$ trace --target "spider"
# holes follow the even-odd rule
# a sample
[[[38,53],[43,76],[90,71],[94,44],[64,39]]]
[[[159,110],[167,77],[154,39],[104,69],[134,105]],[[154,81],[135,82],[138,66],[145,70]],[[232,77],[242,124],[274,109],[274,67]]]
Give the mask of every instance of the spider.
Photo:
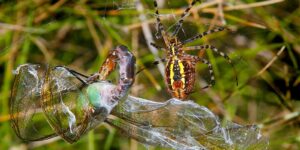
[[[166,63],[165,72],[165,81],[167,85],[168,91],[173,97],[178,99],[185,100],[193,91],[195,80],[195,66],[198,62],[202,62],[208,66],[210,77],[210,83],[201,89],[213,86],[215,83],[215,79],[213,69],[211,63],[207,60],[203,58],[185,53],[185,51],[198,50],[206,50],[210,49],[217,54],[225,58],[227,61],[233,68],[236,78],[237,85],[238,85],[238,81],[235,68],[230,58],[224,52],[220,52],[217,48],[211,45],[202,45],[186,47],[184,45],[193,41],[201,38],[205,36],[213,33],[222,31],[226,29],[225,27],[217,27],[213,29],[207,31],[194,36],[183,41],[180,41],[178,37],[176,36],[181,28],[185,17],[187,16],[190,10],[195,4],[198,0],[193,0],[191,4],[185,10],[176,24],[172,35],[169,35],[164,28],[161,22],[160,16],[158,9],[156,0],[154,0],[154,4],[156,17],[156,21],[158,34],[162,36],[165,46],[166,47],[159,46],[152,42],[151,45],[166,52],[166,58],[161,60]],[[158,64],[159,62],[155,60],[154,64]]]

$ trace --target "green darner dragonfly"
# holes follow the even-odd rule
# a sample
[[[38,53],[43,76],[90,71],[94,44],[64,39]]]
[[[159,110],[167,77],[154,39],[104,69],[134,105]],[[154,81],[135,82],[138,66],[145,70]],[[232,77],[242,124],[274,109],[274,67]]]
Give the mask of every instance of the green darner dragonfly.
[[[218,118],[205,107],[199,105],[191,101],[181,101],[174,98],[162,103],[152,101],[127,95],[134,81],[134,75],[135,59],[125,46],[120,46],[111,51],[98,73],[91,76],[86,76],[68,68],[60,66],[52,67],[43,65],[25,64],[17,68],[15,72],[16,76],[12,91],[12,97],[10,105],[11,122],[12,126],[18,137],[25,141],[37,141],[59,136],[69,143],[75,142],[88,131],[105,122],[121,130],[126,134],[140,142],[149,145],[178,149],[266,149],[268,141],[261,135],[258,128],[254,125],[242,126],[229,122],[222,126]],[[119,79],[116,85],[109,82],[105,81],[106,77],[117,67],[115,66],[119,66]]]

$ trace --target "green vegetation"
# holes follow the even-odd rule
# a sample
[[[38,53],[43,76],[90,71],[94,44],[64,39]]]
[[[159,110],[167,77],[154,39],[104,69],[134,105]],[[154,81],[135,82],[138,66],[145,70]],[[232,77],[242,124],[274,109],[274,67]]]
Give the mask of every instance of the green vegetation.
[[[262,128],[262,134],[270,139],[270,149],[300,149],[300,132],[299,128],[300,104],[300,73],[299,69],[300,61],[300,2],[290,0],[270,0],[266,1],[246,0],[223,0],[223,5],[219,4],[220,0],[210,0],[201,4],[196,4],[191,13],[184,21],[183,29],[179,34],[179,39],[186,39],[216,25],[220,26],[224,23],[233,30],[216,33],[194,42],[188,45],[200,45],[204,43],[212,44],[220,50],[227,53],[236,65],[240,85],[236,86],[234,72],[228,63],[222,58],[209,51],[204,55],[213,63],[216,79],[216,86],[201,91],[201,87],[205,86],[209,78],[209,73],[205,64],[197,65],[196,85],[195,92],[189,97],[194,101],[209,108],[222,119],[230,120],[239,124],[259,124]],[[127,149],[146,149],[144,146],[129,138],[108,125],[102,125],[86,135],[82,136],[81,140],[71,145],[60,139],[54,139],[32,144],[26,144],[16,137],[9,123],[9,109],[8,105],[13,78],[12,71],[18,66],[25,63],[47,63],[53,65],[64,65],[83,73],[88,74],[96,72],[110,50],[121,44],[128,46],[137,58],[137,68],[141,68],[155,60],[155,56],[148,46],[150,37],[155,38],[155,18],[152,0],[134,0],[104,0],[100,1],[82,0],[75,1],[59,0],[0,0],[0,134],[1,140],[0,149],[16,148],[21,149],[31,148],[36,149]],[[139,73],[131,91],[131,95],[163,102],[171,97],[166,92],[164,79],[156,66]],[[175,23],[174,17],[178,18],[191,1],[185,0],[158,0],[160,6],[164,5],[160,10],[162,17],[162,22],[167,29]],[[116,81],[117,76],[115,74],[110,77],[111,81]],[[165,55],[163,51],[157,51],[162,59]],[[163,46],[162,39],[154,41]],[[188,52],[197,56],[198,51]],[[151,35],[144,30],[151,30]],[[144,21],[141,21],[142,16],[146,17]],[[161,149],[151,147],[149,149]]]

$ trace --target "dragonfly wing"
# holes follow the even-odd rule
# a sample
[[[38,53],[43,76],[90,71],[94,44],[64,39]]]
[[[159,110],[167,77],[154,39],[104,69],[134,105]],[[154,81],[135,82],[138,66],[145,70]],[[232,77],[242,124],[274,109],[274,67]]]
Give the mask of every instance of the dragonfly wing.
[[[16,76],[12,91],[12,96],[10,105],[12,126],[18,136],[25,141],[32,141],[41,140],[58,135],[68,142],[72,143],[78,140],[84,133],[102,123],[113,107],[118,104],[113,99],[119,95],[113,95],[113,93],[117,88],[116,86],[106,82],[86,83],[87,76],[81,75],[72,70],[65,67],[51,67],[47,66],[26,64],[19,67],[16,71]]]
[[[11,123],[14,130],[21,139],[25,141],[33,141],[42,140],[59,135],[67,141],[71,143],[77,141],[90,127],[92,123],[95,126],[91,119],[92,113],[90,108],[91,105],[86,95],[83,91],[86,87],[86,85],[65,67],[53,67],[42,65],[25,64],[19,67],[15,72],[16,75],[12,90],[12,94],[10,104]]]
[[[87,130],[92,113],[92,108],[86,95],[82,90],[87,86],[83,83],[64,67],[54,67],[47,70],[44,78],[44,82],[42,86],[42,97],[41,101],[43,109],[48,121],[52,127],[62,138],[71,143],[77,141]]]
[[[111,94],[117,87],[107,82],[96,82],[87,84],[83,79],[78,79],[78,77],[68,69],[64,67],[55,67],[53,68],[48,68],[45,75],[41,93],[42,97],[41,101],[43,109],[49,123],[58,135],[59,135],[65,140],[70,143],[77,141],[83,134],[92,129],[104,121],[104,120],[110,112],[111,110],[117,103],[112,101],[113,97]]]
[[[37,65],[26,64],[17,68],[15,72],[16,76],[13,85],[11,95],[10,108],[11,124],[18,137],[19,137],[23,140],[28,141],[33,141],[45,139],[52,137],[56,135],[48,124],[47,120],[43,114],[40,101],[41,97],[41,85],[42,85],[45,68],[43,66]]]
[[[177,149],[242,149],[263,148],[267,146],[267,141],[261,136],[257,127],[253,126],[241,126],[229,122],[226,126],[223,126],[219,119],[210,110],[191,101],[182,101],[175,99],[171,99],[163,103],[151,101],[131,96],[130,95],[127,99],[122,101],[113,109],[112,113],[113,117],[108,118],[106,121],[110,124],[120,129],[133,138],[142,143]]]
[[[147,145],[152,145],[161,147],[165,147],[175,149],[206,149],[198,143],[191,140],[190,143],[186,143],[185,139],[184,137],[180,138],[179,139],[177,134],[176,133],[167,131],[164,127],[160,128],[148,126],[143,126],[136,124],[132,122],[128,122],[128,120],[124,120],[119,118],[109,116],[106,120],[107,123],[117,128],[123,132],[126,135],[138,141]]]

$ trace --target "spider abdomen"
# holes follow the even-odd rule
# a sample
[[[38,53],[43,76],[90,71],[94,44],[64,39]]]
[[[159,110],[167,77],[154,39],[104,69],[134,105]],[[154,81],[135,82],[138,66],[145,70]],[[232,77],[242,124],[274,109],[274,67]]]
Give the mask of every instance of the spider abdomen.
[[[191,61],[183,60],[175,56],[169,59],[167,63],[165,72],[166,74],[166,79],[167,87],[169,92],[172,96],[173,97],[180,99],[186,99],[186,98],[192,91],[194,86],[195,78],[195,67],[193,63]]]

